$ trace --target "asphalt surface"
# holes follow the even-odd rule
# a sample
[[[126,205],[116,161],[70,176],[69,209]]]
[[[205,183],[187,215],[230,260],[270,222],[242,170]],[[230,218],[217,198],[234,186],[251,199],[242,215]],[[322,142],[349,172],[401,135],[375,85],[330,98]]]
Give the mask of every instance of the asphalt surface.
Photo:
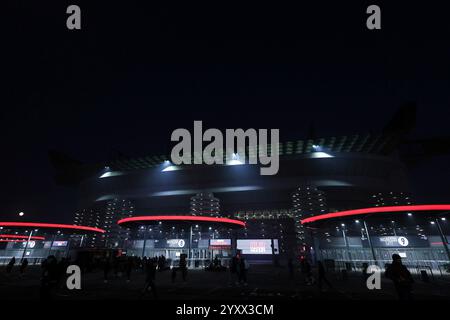
[[[306,285],[300,272],[296,271],[294,278],[290,278],[287,268],[257,265],[251,267],[248,273],[248,285],[239,285],[229,272],[212,272],[201,270],[189,270],[187,280],[183,282],[179,273],[176,280],[172,283],[170,271],[156,272],[156,283],[158,299],[163,300],[261,300],[286,301],[310,299],[341,300],[396,300],[397,296],[391,281],[382,277],[381,290],[368,290],[360,273],[350,273],[347,279],[342,278],[342,274],[329,272],[327,276],[332,285],[332,289],[325,286],[321,292],[317,285]],[[151,291],[143,294],[145,279],[144,273],[140,270],[134,270],[131,275],[131,282],[127,281],[125,275],[119,274],[115,276],[111,274],[107,283],[103,282],[103,273],[99,270],[94,272],[82,274],[80,290],[68,290],[65,286],[65,279],[52,295],[55,300],[88,300],[109,299],[132,300],[153,300],[154,296]],[[31,266],[24,275],[20,275],[17,268],[12,273],[7,274],[4,268],[0,268],[0,300],[35,300],[40,299],[40,268],[36,266]],[[414,299],[450,299],[450,278],[437,277],[426,283],[416,276],[416,281],[414,285]]]

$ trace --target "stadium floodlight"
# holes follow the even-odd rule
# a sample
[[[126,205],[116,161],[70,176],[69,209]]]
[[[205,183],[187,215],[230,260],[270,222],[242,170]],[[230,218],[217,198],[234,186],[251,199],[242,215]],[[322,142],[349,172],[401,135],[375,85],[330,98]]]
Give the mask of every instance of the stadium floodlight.
[[[231,160],[227,162],[227,165],[233,166],[234,165],[243,165],[244,163],[239,160]]]
[[[230,165],[243,165],[244,163],[244,162],[240,160],[240,157],[238,153],[233,153],[232,155],[232,159],[226,162],[228,163],[225,164]]]
[[[124,173],[123,172],[115,171],[106,171],[108,172],[104,172],[99,178],[105,178],[117,176],[124,175]]]
[[[333,158],[334,156],[329,154],[325,152],[315,152],[311,154],[311,158]]]
[[[169,160],[164,160],[163,164],[162,164],[164,168],[160,171],[164,172],[180,170],[180,167],[172,164],[173,163]]]
[[[165,167],[162,171],[162,172],[166,172],[173,171],[181,170],[181,167],[179,166],[172,165]]]

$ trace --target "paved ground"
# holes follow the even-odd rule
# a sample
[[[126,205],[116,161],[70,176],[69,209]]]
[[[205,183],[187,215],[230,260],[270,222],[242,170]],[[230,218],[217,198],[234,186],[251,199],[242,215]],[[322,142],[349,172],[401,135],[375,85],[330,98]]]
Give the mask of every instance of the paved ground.
[[[179,279],[173,284],[170,278],[170,272],[158,272],[156,282],[160,299],[171,299],[190,300],[194,299],[217,300],[231,299],[248,300],[260,299],[279,300],[314,299],[375,300],[386,300],[397,299],[393,287],[389,280],[383,278],[382,285],[382,290],[369,291],[359,274],[350,274],[347,280],[342,279],[338,274],[329,274],[328,276],[334,288],[321,293],[316,286],[307,286],[298,272],[293,279],[289,279],[287,269],[268,266],[252,266],[248,276],[248,286],[239,286],[232,282],[228,272],[215,273],[199,270],[190,270],[186,284]],[[141,294],[144,283],[144,276],[142,271],[134,271],[129,284],[123,276],[111,279],[104,284],[102,272],[83,274],[82,279],[82,290],[57,290],[55,298],[60,300],[83,299],[153,299],[151,293],[142,298]],[[6,274],[4,268],[0,269],[0,299],[39,299],[40,271],[39,267],[31,267],[25,275],[20,276],[16,270],[11,274]],[[426,283],[417,278],[414,288],[416,299],[450,299],[450,280],[441,278]]]

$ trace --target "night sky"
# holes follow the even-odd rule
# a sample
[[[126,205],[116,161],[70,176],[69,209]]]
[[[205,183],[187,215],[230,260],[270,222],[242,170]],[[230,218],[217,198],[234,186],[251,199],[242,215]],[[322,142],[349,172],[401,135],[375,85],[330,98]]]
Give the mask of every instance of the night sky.
[[[58,150],[86,163],[105,162],[113,159],[118,152],[131,156],[171,153],[170,133],[177,128],[192,128],[193,120],[203,120],[205,127],[228,128],[280,128],[281,140],[306,138],[310,126],[314,125],[318,137],[345,134],[380,132],[400,105],[411,100],[417,104],[417,127],[410,138],[449,137],[450,101],[450,21],[440,1],[413,3],[409,1],[377,1],[382,10],[382,30],[370,31],[365,27],[367,6],[373,2],[323,1],[318,4],[293,5],[255,2],[250,3],[223,1],[167,3],[148,1],[144,4],[132,1],[77,1],[12,1],[6,5],[1,49],[5,55],[2,65],[3,88],[7,91],[0,110],[0,128],[2,148],[2,199],[0,203],[0,218],[17,220],[19,211],[26,212],[26,220],[70,222],[77,205],[77,190],[56,185],[48,155],[48,150]],[[450,202],[448,155],[428,159],[410,170],[417,200]],[[82,12],[82,30],[72,32],[66,28],[66,7],[71,4],[80,5]]]

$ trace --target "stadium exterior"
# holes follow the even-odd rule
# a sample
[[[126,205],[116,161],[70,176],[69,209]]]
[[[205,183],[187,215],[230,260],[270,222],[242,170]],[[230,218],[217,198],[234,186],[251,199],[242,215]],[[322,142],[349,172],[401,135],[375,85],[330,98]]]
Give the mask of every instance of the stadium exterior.
[[[80,208],[75,215],[74,224],[89,225],[105,229],[107,233],[84,243],[91,247],[105,247],[119,249],[134,255],[166,255],[174,259],[182,253],[187,253],[192,260],[199,260],[201,264],[216,255],[224,259],[242,246],[256,247],[243,249],[252,260],[277,260],[314,253],[312,232],[300,222],[304,218],[329,212],[381,205],[385,202],[395,204],[412,204],[406,169],[395,153],[395,135],[382,134],[372,135],[367,134],[287,142],[279,144],[280,168],[278,174],[273,176],[260,176],[259,165],[242,164],[238,160],[221,165],[173,165],[167,156],[149,156],[116,160],[105,164],[80,181]],[[218,224],[198,223],[183,224],[166,221],[150,224],[146,223],[123,226],[116,223],[120,220],[135,217],[158,216],[183,216],[188,215],[228,218],[245,221],[246,226],[238,229]],[[231,244],[214,251],[211,239],[231,240]],[[173,247],[174,243],[189,244],[189,247]],[[247,243],[241,241],[246,239],[253,240]],[[247,153],[256,151],[247,149]]]
[[[164,255],[173,266],[182,253],[187,255],[190,266],[206,266],[215,256],[226,262],[238,250],[252,261],[277,262],[296,257],[304,257],[314,262],[319,259],[326,261],[328,267],[359,269],[365,264],[377,264],[383,266],[390,261],[391,253],[399,253],[411,267],[435,274],[445,272],[450,256],[448,248],[449,227],[447,223],[449,206],[421,208],[413,201],[405,165],[398,153],[401,135],[387,132],[377,135],[356,135],[280,143],[278,149],[280,160],[278,175],[260,176],[260,166],[242,163],[237,153],[232,161],[221,165],[173,165],[167,156],[147,156],[136,158],[123,158],[97,165],[80,165],[61,156],[53,156],[58,181],[78,187],[80,196],[79,210],[75,213],[73,225],[100,228],[103,232],[56,234],[42,230],[33,236],[44,236],[46,241],[34,239],[37,250],[29,247],[23,237],[31,234],[28,230],[9,228],[3,229],[2,257],[29,255],[37,259],[64,242],[67,247],[62,254],[69,254],[69,249],[86,250],[115,251],[121,254],[140,256]],[[361,207],[363,212],[355,215],[341,214]],[[247,155],[258,150],[246,150]]]

